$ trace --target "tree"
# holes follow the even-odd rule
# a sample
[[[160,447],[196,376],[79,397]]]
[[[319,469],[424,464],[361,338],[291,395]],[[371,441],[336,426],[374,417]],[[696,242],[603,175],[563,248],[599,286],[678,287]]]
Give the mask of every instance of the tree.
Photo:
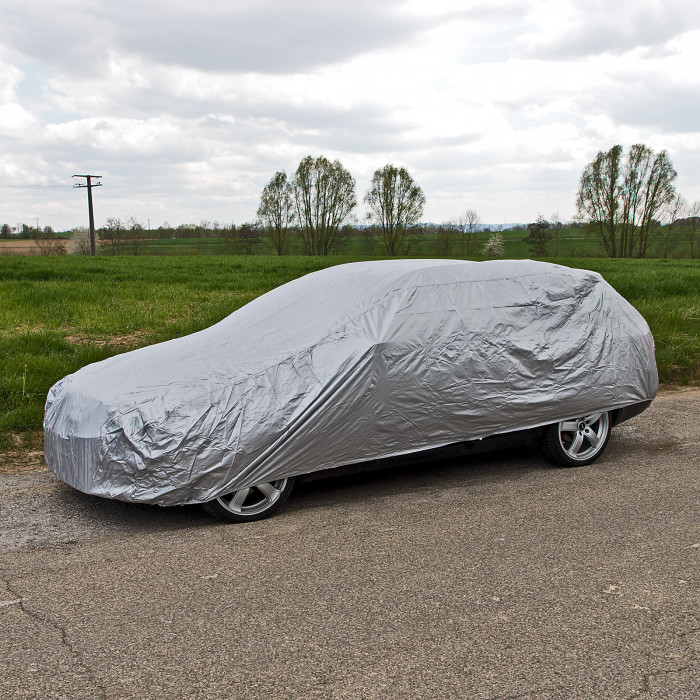
[[[245,223],[238,229],[238,240],[245,255],[253,255],[258,245],[261,234],[259,229],[254,223]]]
[[[426,226],[425,231],[428,235],[434,234],[438,254],[445,257],[452,256],[455,235],[461,233],[454,222],[448,222],[437,226]]]
[[[554,212],[550,217],[552,238],[555,247],[554,254],[555,256],[559,256],[560,247],[560,243],[564,226],[560,219],[558,212]]]
[[[528,225],[529,235],[522,240],[530,245],[530,249],[533,254],[540,257],[545,257],[547,254],[547,249],[548,243],[552,240],[551,223],[539,215],[537,221]]]
[[[10,238],[12,234],[12,229],[9,224],[5,223],[0,229],[0,238]]]
[[[622,146],[616,145],[606,153],[599,152],[594,160],[583,171],[577,196],[577,208],[580,217],[588,220],[594,233],[601,241],[609,257],[618,257],[618,219],[620,178],[622,151]]]
[[[91,255],[92,251],[90,235],[89,229],[84,227],[75,227],[73,230],[73,235],[71,239],[71,246],[70,244],[71,253],[79,255]]]
[[[278,255],[286,253],[289,247],[289,228],[294,223],[295,215],[293,191],[284,171],[278,171],[264,188],[257,214],[264,230]]]
[[[484,245],[482,249],[482,253],[484,257],[500,257],[504,255],[504,240],[503,235],[499,232],[491,232],[489,239]]]
[[[417,224],[422,214],[426,199],[422,191],[405,168],[388,164],[381,169],[376,170],[373,176],[370,189],[364,199],[370,208],[381,231],[388,255],[395,256],[401,252],[407,232]]]
[[[470,255],[476,250],[476,240],[477,234],[482,228],[480,217],[474,209],[468,209],[461,215],[458,218],[453,224],[460,236],[461,253],[464,257]]]
[[[418,225],[414,225],[407,229],[399,250],[399,254],[405,256],[411,255],[420,256],[424,239],[425,230],[424,226]]]
[[[34,241],[38,254],[43,255],[62,255],[66,253],[64,241],[58,239],[52,227],[47,225],[43,230],[39,228],[35,229]]]
[[[684,218],[688,209],[687,203],[681,194],[677,194],[671,203],[668,208],[668,220],[665,226],[660,226],[658,238],[662,254],[664,259],[669,258],[669,253],[681,243],[682,234],[685,228],[686,220]]]
[[[125,226],[119,218],[111,217],[106,219],[105,226],[98,230],[98,236],[101,242],[109,246],[108,248],[112,255],[118,255],[121,251],[122,245],[124,241],[126,231]]]
[[[677,175],[665,150],[654,155],[653,151],[643,144],[634,144],[624,160],[622,145],[613,146],[607,153],[599,152],[594,160],[583,171],[577,196],[577,206],[580,217],[589,221],[595,234],[602,242],[607,254],[611,257],[645,257],[662,211],[672,203],[675,193],[673,182]]]
[[[375,252],[375,238],[377,235],[376,227],[369,225],[360,228],[358,232],[364,254],[371,255]]]
[[[309,155],[300,162],[292,182],[292,189],[296,212],[303,239],[306,252],[312,255],[328,255],[338,243],[340,226],[356,205],[355,182],[351,175],[338,160],[332,162],[322,156],[315,159]]]
[[[698,233],[700,229],[700,201],[689,204],[679,194],[669,209],[669,222],[664,228],[660,239],[665,258],[671,249],[686,242],[691,259],[695,258],[698,252]]]
[[[686,221],[688,225],[687,230],[688,241],[690,246],[690,252],[691,258],[695,258],[698,251],[698,234],[700,231],[700,201],[695,201],[689,208],[689,216]]]
[[[125,224],[128,228],[126,232],[126,236],[131,244],[132,252],[134,255],[138,255],[142,252],[144,228],[142,224],[140,224],[134,216],[130,216],[126,220]]]
[[[224,254],[237,254],[239,251],[239,234],[238,229],[233,223],[229,226],[222,226],[218,231],[218,239],[215,249],[217,253]]]

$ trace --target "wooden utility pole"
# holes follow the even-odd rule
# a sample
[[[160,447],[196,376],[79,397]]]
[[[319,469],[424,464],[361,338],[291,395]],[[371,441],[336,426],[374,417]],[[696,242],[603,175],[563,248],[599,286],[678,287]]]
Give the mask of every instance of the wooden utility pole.
[[[91,252],[92,257],[96,255],[96,246],[94,220],[92,196],[92,187],[97,187],[103,184],[99,182],[92,183],[92,178],[99,179],[103,176],[91,175],[74,175],[73,178],[86,178],[86,184],[79,183],[74,184],[74,188],[87,188],[88,199],[89,221]]]

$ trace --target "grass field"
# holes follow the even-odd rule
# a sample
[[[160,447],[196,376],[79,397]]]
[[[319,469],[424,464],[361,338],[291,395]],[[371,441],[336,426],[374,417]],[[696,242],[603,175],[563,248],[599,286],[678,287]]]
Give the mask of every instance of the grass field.
[[[214,323],[257,296],[285,282],[315,270],[359,258],[339,257],[201,256],[35,257],[5,256],[0,258],[0,445],[8,445],[12,435],[41,428],[46,392],[55,381],[84,365],[133,348],[194,332]],[[666,382],[696,382],[700,376],[700,262],[684,260],[617,260],[576,258],[555,260],[563,264],[597,270],[640,311],[651,326],[657,345],[657,362],[661,379]]]

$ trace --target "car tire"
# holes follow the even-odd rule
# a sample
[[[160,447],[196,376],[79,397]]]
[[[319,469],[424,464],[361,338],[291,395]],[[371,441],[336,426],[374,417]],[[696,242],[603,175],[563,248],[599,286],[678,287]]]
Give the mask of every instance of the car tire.
[[[293,490],[295,479],[291,477],[270,482],[265,482],[252,487],[238,490],[224,495],[209,502],[202,504],[203,509],[209,514],[218,519],[236,523],[256,521],[269,517],[279,511]]]
[[[548,426],[545,430],[542,438],[541,449],[545,456],[560,467],[573,467],[587,465],[598,459],[605,449],[609,440],[612,423],[610,412],[599,412],[580,417],[567,420]]]

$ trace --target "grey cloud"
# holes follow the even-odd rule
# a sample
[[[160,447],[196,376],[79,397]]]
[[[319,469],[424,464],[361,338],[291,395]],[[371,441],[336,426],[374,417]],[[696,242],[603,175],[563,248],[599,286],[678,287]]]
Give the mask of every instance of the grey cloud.
[[[370,9],[364,1],[349,6],[332,3],[281,3],[275,6],[261,4],[226,11],[216,17],[194,9],[181,13],[167,13],[162,16],[144,17],[136,28],[120,24],[120,42],[125,48],[141,53],[160,63],[181,65],[208,71],[232,72],[294,73],[337,62],[372,49],[397,43],[421,28],[415,23],[391,13],[391,6],[373,4]]]
[[[697,132],[700,121],[700,93],[696,85],[680,84],[674,82],[672,78],[666,79],[660,77],[628,76],[615,82],[614,86],[599,89],[596,93],[580,99],[581,113],[606,114],[616,123],[646,127],[655,130],[688,133]]]
[[[685,0],[653,0],[649,2],[630,0],[619,3],[611,3],[607,0],[591,0],[584,4],[577,5],[578,12],[574,29],[553,37],[548,37],[524,50],[525,57],[545,59],[557,58],[564,59],[573,59],[607,53],[619,54],[638,47],[656,48],[662,46],[677,35],[700,26],[700,7]]]
[[[95,3],[79,0],[69,5],[54,3],[0,4],[5,26],[4,40],[19,51],[71,74],[99,74],[111,52],[138,54],[160,64],[184,66],[205,71],[232,72],[295,73],[338,62],[373,49],[388,47],[407,40],[430,24],[400,12],[399,0],[377,3],[370,0],[357,0],[352,4],[302,0],[293,3],[282,0],[265,0],[254,3],[220,3],[211,1],[146,3],[129,0],[117,3]]]

